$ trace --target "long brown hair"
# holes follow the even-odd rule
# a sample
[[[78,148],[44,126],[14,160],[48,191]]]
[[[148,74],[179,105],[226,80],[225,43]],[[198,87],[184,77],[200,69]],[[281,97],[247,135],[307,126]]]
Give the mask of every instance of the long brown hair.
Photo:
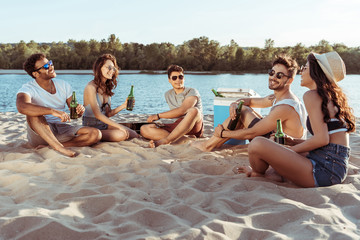
[[[96,90],[97,92],[99,88],[103,91],[103,93],[109,96],[113,96],[115,94],[111,91],[116,88],[117,84],[117,77],[119,72],[119,68],[117,64],[116,59],[113,55],[109,54],[104,54],[98,58],[93,65],[94,78],[94,82],[97,87]],[[103,77],[101,69],[107,60],[111,60],[113,62],[115,69],[115,71],[112,77],[112,79],[108,79],[104,84],[101,80],[102,76]]]
[[[307,58],[307,60],[309,63],[310,74],[311,78],[315,81],[317,88],[317,92],[322,100],[321,109],[323,113],[324,117],[324,122],[328,122],[330,120],[330,116],[328,108],[328,104],[331,100],[338,109],[338,111],[335,116],[338,119],[342,122],[347,122],[348,132],[355,132],[355,117],[353,114],[353,109],[349,107],[346,95],[345,95],[340,87],[335,83],[328,79],[318,63],[313,53],[310,53]]]

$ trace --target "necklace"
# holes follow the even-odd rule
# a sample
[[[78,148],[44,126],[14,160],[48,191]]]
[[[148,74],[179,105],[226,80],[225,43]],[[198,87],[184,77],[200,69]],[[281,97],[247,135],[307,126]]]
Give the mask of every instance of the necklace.
[[[54,84],[52,80],[51,81],[50,93],[53,94],[55,93],[54,86]]]

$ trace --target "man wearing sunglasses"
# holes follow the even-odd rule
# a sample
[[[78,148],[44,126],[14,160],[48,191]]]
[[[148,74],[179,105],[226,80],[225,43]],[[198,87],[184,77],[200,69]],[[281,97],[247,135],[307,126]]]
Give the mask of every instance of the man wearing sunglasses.
[[[64,122],[70,121],[69,115],[64,111],[70,104],[72,97],[72,90],[70,85],[63,80],[55,79],[56,75],[52,61],[47,59],[45,55],[40,53],[31,55],[24,63],[24,69],[34,79],[24,84],[18,92],[16,102],[18,111],[26,116],[27,120],[27,130],[29,143],[34,147],[49,145],[54,149],[67,156],[73,157],[77,153],[66,147],[81,146],[88,146],[98,142],[101,138],[101,132],[94,128],[78,126],[73,126]],[[85,109],[80,103],[76,109],[79,116],[83,114]]]
[[[220,146],[230,139],[250,140],[258,136],[263,136],[269,138],[276,129],[277,125],[277,119],[281,119],[283,130],[287,135],[296,138],[306,138],[306,109],[302,103],[291,91],[290,86],[293,81],[298,69],[298,65],[295,60],[285,55],[281,55],[275,59],[269,72],[269,89],[273,90],[274,94],[261,98],[247,98],[241,99],[231,104],[229,109],[230,117],[216,127],[214,134],[209,140],[200,142],[194,142],[193,146],[198,148],[203,151],[210,151]],[[231,119],[235,119],[236,113],[236,109],[240,100],[244,101],[239,121],[235,130],[231,131],[227,129],[228,123]],[[253,110],[253,108],[266,108],[272,107],[268,115],[263,117],[258,113]]]
[[[177,65],[170,65],[168,68],[168,82],[174,87],[165,93],[165,98],[171,111],[168,111],[152,115],[148,117],[147,121],[151,123],[162,118],[173,119],[177,119],[174,123],[161,125],[157,124],[151,124],[143,125],[140,130],[141,135],[151,140],[150,143],[150,147],[156,147],[160,145],[172,143],[185,135],[193,135],[196,137],[202,137],[203,131],[203,122],[201,98],[199,92],[195,89],[187,87],[184,84],[185,80],[183,68]]]

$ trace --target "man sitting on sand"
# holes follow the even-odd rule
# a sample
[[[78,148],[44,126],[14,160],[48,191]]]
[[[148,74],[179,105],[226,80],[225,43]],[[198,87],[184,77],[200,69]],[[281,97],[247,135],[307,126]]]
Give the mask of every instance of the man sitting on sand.
[[[290,86],[293,81],[298,69],[298,65],[295,60],[285,55],[281,55],[275,59],[269,72],[269,89],[273,90],[274,94],[261,98],[250,98],[240,99],[230,105],[230,117],[225,120],[223,124],[219,124],[215,129],[214,135],[208,141],[198,141],[193,143],[192,146],[196,147],[203,151],[211,151],[215,148],[219,147],[231,138],[242,140],[248,139],[250,140],[257,136],[264,136],[269,138],[272,132],[276,130],[277,123],[277,119],[281,119],[283,130],[287,135],[297,138],[306,138],[306,111],[303,104],[290,90]],[[231,131],[227,129],[230,119],[235,119],[236,113],[236,109],[240,100],[244,101],[239,121],[235,130]],[[251,108],[264,108],[272,106],[270,113],[267,116],[263,117]]]
[[[45,55],[40,53],[31,55],[24,63],[24,69],[34,80],[24,84],[18,92],[16,103],[18,111],[26,116],[28,125],[27,124],[28,139],[30,144],[34,147],[48,144],[54,149],[67,156],[73,157],[77,153],[65,147],[78,146],[88,146],[97,143],[101,138],[101,132],[95,128],[78,126],[74,126],[64,123],[71,120],[69,116],[65,111],[66,104],[69,107],[72,97],[72,90],[69,84],[63,80],[55,79],[56,75],[52,61],[47,59]],[[79,104],[76,109],[79,116],[84,113],[85,108]]]
[[[169,124],[165,124],[161,127],[156,124],[147,124],[142,126],[140,130],[141,135],[146,138],[151,139],[150,143],[150,147],[156,147],[160,145],[172,143],[185,135],[194,135],[197,137],[201,137],[203,133],[203,126],[202,105],[200,95],[196,89],[190,88],[184,86],[185,80],[183,68],[177,65],[170,65],[168,68],[168,82],[174,87],[165,93],[165,98],[169,106],[170,111],[165,112],[152,115],[148,117],[147,122],[151,123],[162,118],[172,119],[179,118],[173,123]]]

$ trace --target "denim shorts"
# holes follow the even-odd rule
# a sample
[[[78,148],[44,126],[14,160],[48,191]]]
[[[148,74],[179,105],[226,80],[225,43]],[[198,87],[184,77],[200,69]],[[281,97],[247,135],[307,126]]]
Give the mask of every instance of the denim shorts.
[[[108,124],[105,124],[105,123],[101,121],[96,118],[92,117],[87,117],[83,116],[82,119],[82,124],[83,126],[92,127],[96,128],[100,130],[106,130],[108,128]]]
[[[348,162],[350,154],[350,148],[336,144],[330,143],[323,147],[310,151],[307,157],[311,160],[313,167],[313,174],[315,182],[315,186],[318,187],[329,186],[343,182],[347,174],[348,166]]]

